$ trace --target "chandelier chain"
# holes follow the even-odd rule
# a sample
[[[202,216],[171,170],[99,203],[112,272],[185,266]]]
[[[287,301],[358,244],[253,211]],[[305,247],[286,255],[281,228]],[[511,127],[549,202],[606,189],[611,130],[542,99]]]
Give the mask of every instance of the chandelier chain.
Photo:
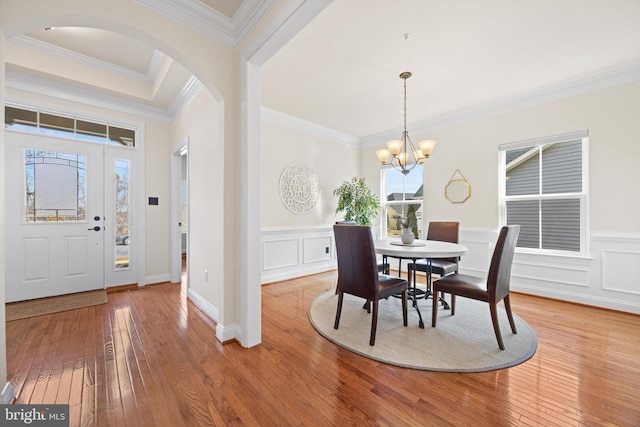
[[[409,77],[403,78],[404,82],[404,130],[406,136],[407,130],[407,78]]]

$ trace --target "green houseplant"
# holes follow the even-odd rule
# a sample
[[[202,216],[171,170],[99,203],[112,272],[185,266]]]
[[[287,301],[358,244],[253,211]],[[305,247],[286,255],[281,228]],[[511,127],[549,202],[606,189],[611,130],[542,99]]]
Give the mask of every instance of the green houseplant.
[[[364,178],[353,177],[350,181],[344,181],[339,187],[334,190],[333,194],[338,196],[338,204],[335,213],[344,212],[344,221],[355,221],[357,224],[371,226],[371,221],[377,217],[380,207],[378,196],[372,193],[366,183]]]

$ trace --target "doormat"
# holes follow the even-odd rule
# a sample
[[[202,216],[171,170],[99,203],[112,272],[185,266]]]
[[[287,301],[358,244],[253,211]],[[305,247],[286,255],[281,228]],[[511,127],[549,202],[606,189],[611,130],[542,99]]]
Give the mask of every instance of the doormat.
[[[5,313],[6,321],[11,321],[49,314],[91,306],[103,304],[108,301],[107,295],[105,290],[91,291],[25,301],[6,304],[6,311]]]

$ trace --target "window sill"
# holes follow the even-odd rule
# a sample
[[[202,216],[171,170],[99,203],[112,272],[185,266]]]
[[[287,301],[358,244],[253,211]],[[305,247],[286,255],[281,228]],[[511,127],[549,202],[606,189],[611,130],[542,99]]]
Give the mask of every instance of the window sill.
[[[530,260],[554,262],[566,264],[570,263],[575,264],[589,264],[594,258],[588,254],[561,252],[547,251],[543,252],[517,248],[515,252],[516,256],[520,261],[525,260]]]

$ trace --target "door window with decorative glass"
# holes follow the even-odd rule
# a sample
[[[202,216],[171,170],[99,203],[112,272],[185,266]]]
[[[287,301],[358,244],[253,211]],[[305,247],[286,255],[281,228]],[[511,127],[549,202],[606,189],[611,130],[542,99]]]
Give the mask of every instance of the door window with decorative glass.
[[[30,222],[86,221],[85,201],[86,163],[84,154],[53,152],[29,148],[25,150],[25,175],[26,180],[25,197],[25,221]]]

